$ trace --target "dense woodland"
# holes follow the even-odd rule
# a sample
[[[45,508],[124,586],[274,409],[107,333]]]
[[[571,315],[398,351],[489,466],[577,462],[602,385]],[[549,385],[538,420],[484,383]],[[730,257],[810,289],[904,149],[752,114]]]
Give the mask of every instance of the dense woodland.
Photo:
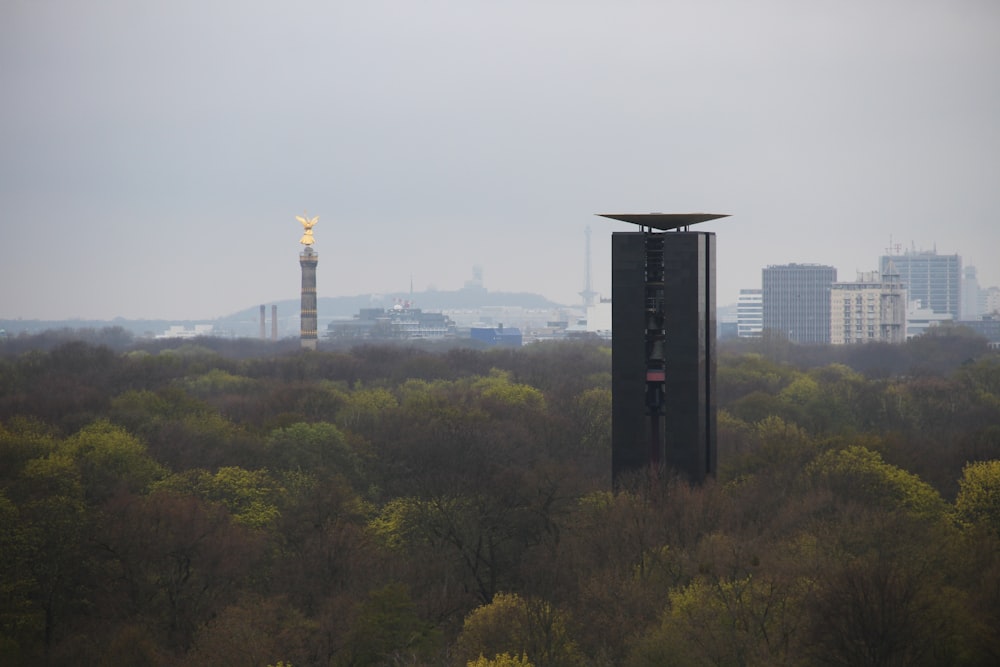
[[[842,349],[794,346],[776,339],[720,347],[718,370],[720,472],[716,480],[697,489],[663,476],[637,475],[614,493],[610,483],[610,347],[595,341],[538,344],[515,350],[362,347],[305,352],[243,341],[136,342],[116,331],[12,339],[0,347],[0,662],[6,665],[348,666],[397,665],[575,667],[693,665],[998,665],[1000,656],[1000,356],[961,330],[945,329],[901,345]]]

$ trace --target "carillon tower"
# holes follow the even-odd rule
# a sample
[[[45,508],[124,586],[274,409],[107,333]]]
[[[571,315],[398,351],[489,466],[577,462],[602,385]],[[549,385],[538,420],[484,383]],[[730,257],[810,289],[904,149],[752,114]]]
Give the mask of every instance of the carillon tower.
[[[625,474],[641,471],[675,474],[695,485],[716,474],[715,345],[715,233],[689,231],[691,225],[727,216],[719,214],[687,214],[601,214],[605,217],[638,225],[641,231],[612,233],[612,477],[617,487]]]
[[[317,348],[318,335],[317,328],[317,307],[316,268],[318,264],[318,255],[313,249],[314,238],[312,228],[318,223],[318,217],[309,218],[305,216],[295,216],[304,228],[304,233],[300,240],[305,249],[299,254],[301,270],[301,301],[300,332],[301,344],[303,348],[314,350]]]

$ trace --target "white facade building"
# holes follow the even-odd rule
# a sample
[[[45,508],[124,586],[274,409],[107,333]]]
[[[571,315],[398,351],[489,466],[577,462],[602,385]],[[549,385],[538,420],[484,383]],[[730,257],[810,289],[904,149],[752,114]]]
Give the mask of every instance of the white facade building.
[[[740,289],[737,306],[737,324],[738,338],[760,338],[763,330],[763,289]]]
[[[953,321],[952,316],[948,313],[938,313],[929,308],[925,307],[919,300],[910,302],[907,309],[906,328],[906,338],[910,338],[921,335],[926,332],[928,328],[944,323]]]
[[[210,324],[195,324],[193,328],[189,328],[184,325],[172,325],[163,333],[155,336],[160,339],[175,338],[187,339],[205,336],[215,336],[214,325]]]
[[[830,337],[831,344],[840,345],[874,342],[891,343],[902,343],[906,336],[906,291],[896,275],[881,275],[877,272],[859,272],[857,282],[833,283],[831,290]]]
[[[610,300],[601,300],[586,307],[586,331],[596,333],[605,338],[610,338],[612,327],[612,305]]]

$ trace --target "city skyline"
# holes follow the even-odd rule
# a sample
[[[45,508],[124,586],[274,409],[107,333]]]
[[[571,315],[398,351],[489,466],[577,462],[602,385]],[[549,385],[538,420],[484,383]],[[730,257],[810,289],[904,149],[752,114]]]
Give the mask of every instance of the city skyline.
[[[1000,285],[1000,125],[1000,40],[1000,5],[976,0],[864,3],[859,0],[812,8],[788,1],[677,3],[464,3],[436,0],[418,4],[380,0],[346,5],[243,3],[237,12],[226,2],[139,5],[116,0],[5,3],[0,10],[0,147],[0,317],[34,319],[206,319],[295,296],[299,283],[297,214],[305,209],[323,220],[316,247],[325,259],[316,284],[320,297],[427,289],[459,289],[477,264],[490,291],[535,292],[561,304],[577,304],[584,281],[585,227],[591,226],[591,283],[594,291],[610,297],[611,234],[629,226],[593,217],[604,211],[721,212],[733,216],[698,227],[718,234],[718,304],[735,304],[741,288],[759,287],[761,268],[791,262],[833,265],[845,277],[875,269],[890,245],[961,255],[984,287]]]

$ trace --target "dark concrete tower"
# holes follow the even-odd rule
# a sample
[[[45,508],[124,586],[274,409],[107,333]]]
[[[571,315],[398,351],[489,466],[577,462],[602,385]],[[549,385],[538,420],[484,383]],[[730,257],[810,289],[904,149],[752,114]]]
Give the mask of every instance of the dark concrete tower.
[[[278,337],[277,312],[277,305],[272,305],[271,310],[271,340],[276,341]]]
[[[715,233],[687,231],[690,225],[726,216],[714,214],[604,214],[608,217],[640,225],[642,232],[617,232],[612,235],[612,477],[618,487],[623,474],[646,470],[654,474],[674,473],[692,483],[700,483],[717,472],[715,385],[716,360],[715,293]]]
[[[304,226],[304,233],[300,241],[306,248],[300,253],[301,279],[301,301],[300,332],[301,344],[303,348],[315,350],[317,346],[318,335],[317,330],[317,309],[316,268],[318,264],[318,255],[312,248],[314,241],[312,228],[318,221],[318,217],[310,218],[296,215],[297,220]]]

